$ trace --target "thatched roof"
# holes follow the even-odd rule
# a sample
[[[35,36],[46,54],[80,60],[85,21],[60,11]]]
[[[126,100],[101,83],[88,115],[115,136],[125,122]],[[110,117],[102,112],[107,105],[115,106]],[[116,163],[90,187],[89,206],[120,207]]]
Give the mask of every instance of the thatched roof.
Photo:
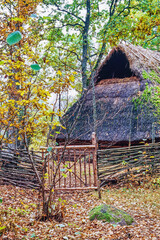
[[[99,68],[95,77],[95,93],[97,117],[97,137],[99,141],[118,142],[138,141],[144,139],[150,139],[153,137],[160,137],[158,124],[156,124],[156,119],[153,113],[153,106],[142,106],[140,105],[136,107],[133,99],[143,93],[147,81],[151,85],[151,81],[143,79],[142,73],[144,70],[148,72],[153,70],[159,73],[160,61],[160,53],[158,52],[127,44],[123,45],[122,44],[112,49],[112,50]],[[62,119],[62,124],[67,128],[62,130],[57,139],[62,139],[67,138],[68,132],[71,140],[90,140],[92,132],[94,131],[93,122],[93,91],[91,87],[67,112]]]
[[[114,77],[119,78],[130,77],[133,75],[138,77],[141,79],[143,79],[142,75],[143,71],[149,72],[153,70],[159,74],[160,62],[160,52],[154,51],[147,49],[145,49],[140,46],[135,46],[131,44],[119,44],[118,46],[113,48],[109,54],[99,68],[96,75],[95,80],[96,83],[103,79],[110,79]]]

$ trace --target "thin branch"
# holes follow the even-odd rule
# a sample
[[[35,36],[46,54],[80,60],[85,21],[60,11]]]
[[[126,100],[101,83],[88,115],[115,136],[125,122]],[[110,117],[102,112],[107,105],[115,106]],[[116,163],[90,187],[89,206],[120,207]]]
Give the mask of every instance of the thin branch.
[[[33,168],[38,180],[40,187],[42,187],[42,182],[40,178],[40,176],[34,163],[32,155],[30,152],[29,148],[28,147],[27,141],[27,137],[25,133],[24,140],[25,146],[28,153],[29,158]]]
[[[58,46],[57,48],[61,49],[74,54],[75,56],[76,54],[77,60],[79,60],[81,62],[83,61],[81,60],[76,52],[70,50],[63,47]]]
[[[73,26],[71,27],[80,26],[81,28],[85,28],[84,27],[82,24],[76,23],[74,24],[69,23],[65,24],[64,24],[60,27],[57,28],[62,28],[68,26]]]
[[[110,16],[111,18],[114,14],[117,4],[118,0],[112,0],[110,8]]]
[[[55,29],[61,29],[65,27],[69,26],[73,27],[78,26],[82,28],[84,28],[84,26],[78,23],[73,24],[71,23],[66,23],[68,24],[63,24],[60,26],[56,27],[54,26],[54,30]],[[53,29],[53,27],[51,27],[46,29],[51,30]],[[60,23],[63,23],[61,20]],[[50,23],[52,23],[51,21]]]
[[[107,24],[106,24],[104,32],[104,38],[103,42],[98,58],[94,68],[96,70],[99,65],[100,62],[104,54],[106,48],[107,38],[106,40],[107,27],[109,26],[111,19],[111,18],[113,15],[111,16],[110,17]],[[126,16],[130,13],[130,9],[129,8],[130,4],[130,0],[128,1],[128,5],[125,7],[124,8],[115,18],[116,19],[118,17],[127,9],[129,10],[127,15]],[[114,12],[115,14],[115,9]]]
[[[68,11],[64,9],[62,9],[57,5],[59,4],[54,3],[55,7],[56,6],[59,11],[64,12],[68,14],[73,16],[74,17],[78,19],[84,23],[85,23],[83,19],[80,17],[71,12]]]
[[[125,10],[128,10],[128,13],[124,16],[128,16],[130,12],[130,1],[132,0],[129,0],[128,3],[129,4],[125,7],[124,8],[120,13],[119,11],[119,14],[115,17],[119,17]]]
[[[160,35],[156,35],[151,38],[147,40],[146,41],[144,44],[154,39],[155,38],[159,38],[160,36]]]

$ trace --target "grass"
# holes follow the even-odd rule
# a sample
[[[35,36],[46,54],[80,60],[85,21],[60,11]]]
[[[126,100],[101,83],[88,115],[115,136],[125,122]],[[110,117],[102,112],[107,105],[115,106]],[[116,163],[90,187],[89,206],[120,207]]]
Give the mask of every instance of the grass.
[[[141,210],[146,212],[146,214],[159,216],[160,218],[160,187],[157,185],[152,185],[148,186],[147,184],[142,187],[136,187],[131,188],[123,187],[118,189],[116,188],[107,188],[103,190],[102,191],[102,200],[107,204],[108,204],[116,206],[122,205],[121,206],[127,209],[136,210],[134,209],[141,211]]]

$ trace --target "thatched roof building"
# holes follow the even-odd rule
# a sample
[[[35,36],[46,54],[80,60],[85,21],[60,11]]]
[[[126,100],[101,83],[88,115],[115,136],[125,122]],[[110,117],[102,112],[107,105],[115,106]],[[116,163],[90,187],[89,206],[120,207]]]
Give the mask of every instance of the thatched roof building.
[[[160,138],[160,128],[156,118],[153,112],[153,106],[149,106],[148,104],[135,106],[135,102],[133,101],[137,96],[141,96],[146,86],[146,83],[153,84],[152,81],[144,79],[142,74],[144,71],[149,72],[153,70],[159,75],[160,59],[160,53],[129,44],[121,44],[116,47],[114,47],[99,68],[94,78],[95,86],[96,110],[97,120],[96,118],[97,136],[98,142],[107,145],[128,145],[129,143],[136,144],[145,139]],[[93,90],[91,87],[67,112],[62,119],[62,123],[66,129],[62,129],[57,138],[58,143],[63,142],[67,137],[74,143],[81,143],[83,144],[91,140],[91,135],[94,130],[93,111]]]

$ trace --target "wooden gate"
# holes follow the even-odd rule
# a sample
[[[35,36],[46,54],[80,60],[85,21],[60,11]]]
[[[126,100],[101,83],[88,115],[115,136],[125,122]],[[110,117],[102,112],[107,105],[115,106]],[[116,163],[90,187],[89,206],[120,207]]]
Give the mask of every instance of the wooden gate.
[[[91,145],[82,145],[72,146],[70,145],[65,147],[63,146],[56,146],[51,149],[42,148],[43,153],[43,158],[48,154],[47,166],[46,177],[48,187],[54,184],[54,190],[77,190],[94,189],[98,188],[97,165],[97,153],[96,144]],[[50,151],[50,153],[46,150]]]

